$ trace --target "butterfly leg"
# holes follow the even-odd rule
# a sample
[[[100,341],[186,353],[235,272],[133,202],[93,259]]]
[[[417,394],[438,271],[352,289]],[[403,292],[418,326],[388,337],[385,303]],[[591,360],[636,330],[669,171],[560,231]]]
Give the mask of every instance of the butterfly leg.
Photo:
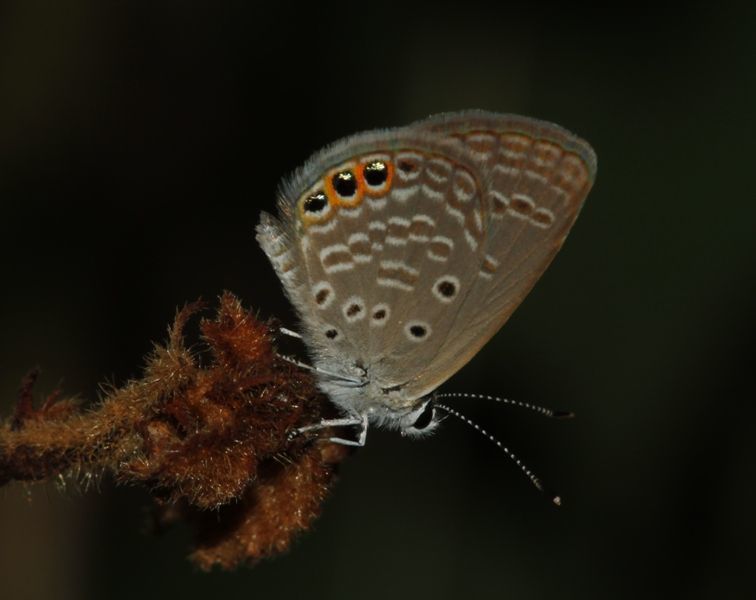
[[[302,339],[302,336],[298,333],[294,331],[284,327],[279,327],[278,330],[281,334],[297,339]]]
[[[343,445],[361,447],[365,446],[368,427],[368,417],[365,413],[355,425],[360,425],[360,432],[357,440],[352,440],[336,437],[329,438],[329,441]]]
[[[325,419],[317,423],[299,428],[293,432],[296,435],[310,431],[315,431],[331,427],[354,426],[360,426],[360,432],[357,440],[353,440],[337,437],[330,437],[329,441],[343,445],[363,447],[365,444],[368,426],[368,419],[367,414],[360,416],[353,416],[336,419]]]

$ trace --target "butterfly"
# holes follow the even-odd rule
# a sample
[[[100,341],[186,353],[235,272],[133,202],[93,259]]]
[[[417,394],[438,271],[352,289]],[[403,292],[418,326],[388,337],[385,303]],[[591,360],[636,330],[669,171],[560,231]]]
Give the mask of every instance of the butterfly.
[[[557,125],[525,117],[479,111],[464,111],[433,116],[404,127],[360,133],[337,142],[315,154],[281,185],[277,217],[262,213],[256,238],[268,257],[300,319],[301,335],[311,358],[320,389],[343,411],[343,418],[326,420],[298,431],[345,425],[360,426],[358,439],[330,438],[343,444],[364,445],[369,424],[398,429],[404,434],[419,435],[432,431],[440,420],[432,392],[466,364],[510,317],[559,251],[595,179],[596,155],[587,143]]]

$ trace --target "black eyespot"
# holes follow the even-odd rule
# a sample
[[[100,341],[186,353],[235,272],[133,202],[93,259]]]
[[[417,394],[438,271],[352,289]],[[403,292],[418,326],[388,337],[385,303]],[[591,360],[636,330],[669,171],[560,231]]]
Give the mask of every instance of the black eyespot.
[[[416,170],[416,164],[407,160],[400,160],[397,166],[399,170],[405,173],[410,173]]]
[[[322,192],[316,192],[305,199],[304,204],[304,210],[307,212],[317,213],[323,210],[323,209],[328,203],[326,195]]]
[[[425,327],[421,325],[412,325],[409,329],[412,336],[416,338],[423,338],[428,333]]]
[[[330,339],[335,339],[338,335],[338,331],[334,329],[330,329],[325,332],[326,337]]]
[[[433,404],[429,400],[426,404],[423,410],[420,414],[415,422],[412,426],[413,428],[418,430],[422,430],[429,426],[433,419],[434,413]]]
[[[437,284],[437,289],[440,294],[445,297],[450,298],[454,296],[456,292],[456,285],[452,282],[447,280],[443,280]]]
[[[363,172],[365,180],[369,186],[377,187],[385,183],[388,177],[388,169],[386,164],[381,161],[373,161],[365,165]]]
[[[323,305],[328,298],[330,294],[330,290],[326,288],[319,290],[316,295],[315,298],[317,305]]]
[[[354,316],[358,314],[362,311],[362,307],[358,304],[354,303],[349,306],[346,312],[346,315],[350,317]]]
[[[386,313],[387,314],[385,309],[378,309],[373,313],[372,318],[375,320],[382,320],[386,317]]]
[[[333,186],[338,195],[345,198],[350,198],[356,193],[357,187],[357,182],[354,174],[350,171],[344,171],[334,175],[332,179]]]

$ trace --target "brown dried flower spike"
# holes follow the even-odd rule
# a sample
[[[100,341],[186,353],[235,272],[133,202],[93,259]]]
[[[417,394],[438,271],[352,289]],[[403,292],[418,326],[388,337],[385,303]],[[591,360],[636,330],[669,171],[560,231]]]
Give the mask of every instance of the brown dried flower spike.
[[[326,441],[329,432],[321,431],[318,438],[288,438],[292,429],[319,421],[332,410],[329,402],[317,391],[310,376],[277,357],[273,349],[271,329],[245,310],[231,293],[222,295],[215,320],[201,320],[200,329],[206,351],[202,361],[184,345],[184,329],[190,317],[201,308],[197,303],[179,311],[165,346],[157,346],[150,357],[143,378],[111,391],[95,409],[85,411],[73,400],[50,395],[37,410],[32,405],[32,388],[37,374],[31,373],[23,382],[14,415],[0,426],[0,486],[12,480],[42,480],[62,476],[89,477],[109,471],[118,482],[147,485],[156,501],[161,522],[188,521],[196,528],[196,544],[190,558],[204,570],[216,565],[227,569],[287,549],[295,532],[306,529],[319,512],[337,465],[349,451]]]

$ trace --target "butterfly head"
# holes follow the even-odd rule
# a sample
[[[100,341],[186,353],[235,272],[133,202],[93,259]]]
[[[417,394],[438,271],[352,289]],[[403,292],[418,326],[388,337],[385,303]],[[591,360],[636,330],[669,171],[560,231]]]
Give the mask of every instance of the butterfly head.
[[[370,379],[369,370],[356,368],[349,375],[336,375],[327,367],[317,368],[320,389],[337,405],[341,407],[346,414],[365,415],[372,424],[381,427],[397,430],[404,436],[415,437],[423,437],[434,431],[441,420],[440,414],[435,408],[432,394],[416,398],[405,385],[384,386],[378,381]]]
[[[436,429],[441,420],[439,412],[435,408],[432,397],[423,399],[423,402],[415,409],[403,416],[400,421],[400,432],[403,436],[414,437],[423,437],[429,435]]]

